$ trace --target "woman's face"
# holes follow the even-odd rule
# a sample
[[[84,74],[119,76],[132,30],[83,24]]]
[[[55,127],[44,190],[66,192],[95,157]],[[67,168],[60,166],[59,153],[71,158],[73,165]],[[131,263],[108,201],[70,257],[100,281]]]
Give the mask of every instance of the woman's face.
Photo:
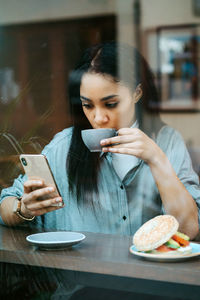
[[[93,73],[87,73],[83,75],[83,76],[80,88],[80,99],[82,103],[83,110],[85,115],[93,128],[113,128],[118,129],[126,127],[130,127],[134,123],[135,117],[135,100],[136,94],[134,93],[132,94],[129,88],[119,83],[114,82],[111,77]]]

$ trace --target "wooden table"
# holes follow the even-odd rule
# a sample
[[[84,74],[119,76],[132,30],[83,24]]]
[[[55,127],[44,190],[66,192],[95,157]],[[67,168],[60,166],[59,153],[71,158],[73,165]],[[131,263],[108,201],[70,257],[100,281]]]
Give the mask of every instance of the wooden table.
[[[170,296],[175,295],[184,299],[200,299],[200,259],[197,258],[183,262],[166,263],[146,261],[134,256],[129,252],[129,248],[132,243],[132,237],[93,233],[85,233],[86,239],[81,243],[65,250],[49,250],[51,251],[40,250],[28,243],[24,238],[29,234],[36,232],[32,229],[24,228],[11,228],[0,226],[0,262],[9,265],[15,265],[56,269],[66,273],[75,272],[77,283],[87,286],[99,287],[157,295]]]

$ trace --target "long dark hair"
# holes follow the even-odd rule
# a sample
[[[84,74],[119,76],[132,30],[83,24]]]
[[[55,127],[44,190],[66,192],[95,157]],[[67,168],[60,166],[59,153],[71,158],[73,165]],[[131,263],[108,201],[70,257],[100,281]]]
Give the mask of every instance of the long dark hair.
[[[120,80],[119,67],[119,56],[121,55],[123,62],[124,75],[122,81],[126,85],[133,91],[139,83],[141,85],[143,93],[142,99],[138,103],[136,109],[136,117],[139,121],[140,128],[142,128],[142,117],[143,111],[148,101],[159,101],[152,73],[147,63],[137,50],[127,45],[122,45],[115,42],[109,42],[97,45],[87,49],[76,68],[70,73],[69,80],[68,91],[71,109],[73,124],[73,130],[69,152],[67,158],[67,169],[70,192],[75,193],[79,202],[81,198],[85,202],[92,202],[92,192],[98,192],[98,172],[100,160],[99,154],[91,153],[84,144],[81,137],[81,129],[92,128],[83,111],[80,99],[80,88],[82,76],[88,72],[106,75],[110,75],[114,81],[119,82]]]

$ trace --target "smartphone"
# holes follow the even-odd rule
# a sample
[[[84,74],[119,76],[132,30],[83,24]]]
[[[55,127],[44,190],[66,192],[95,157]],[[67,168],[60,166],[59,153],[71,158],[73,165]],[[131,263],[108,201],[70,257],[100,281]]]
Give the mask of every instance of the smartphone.
[[[20,161],[26,174],[28,178],[29,179],[33,178],[38,177],[44,180],[45,185],[50,185],[54,187],[55,188],[55,192],[54,192],[49,195],[45,195],[45,199],[57,197],[61,197],[56,182],[54,178],[47,159],[44,155],[40,154],[21,154],[20,157]],[[61,206],[64,204],[61,202],[57,204],[53,204],[52,206]]]

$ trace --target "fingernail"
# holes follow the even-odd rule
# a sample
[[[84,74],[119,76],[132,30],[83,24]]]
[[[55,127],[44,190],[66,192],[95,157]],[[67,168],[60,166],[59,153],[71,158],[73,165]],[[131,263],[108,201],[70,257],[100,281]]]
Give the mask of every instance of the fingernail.
[[[54,188],[52,187],[48,187],[48,191],[54,191]]]
[[[102,141],[99,143],[104,144],[106,143],[106,140],[100,140]]]
[[[58,197],[58,198],[55,199],[56,202],[61,202],[62,200],[62,199]]]
[[[43,183],[40,181],[35,182],[40,185]]]

